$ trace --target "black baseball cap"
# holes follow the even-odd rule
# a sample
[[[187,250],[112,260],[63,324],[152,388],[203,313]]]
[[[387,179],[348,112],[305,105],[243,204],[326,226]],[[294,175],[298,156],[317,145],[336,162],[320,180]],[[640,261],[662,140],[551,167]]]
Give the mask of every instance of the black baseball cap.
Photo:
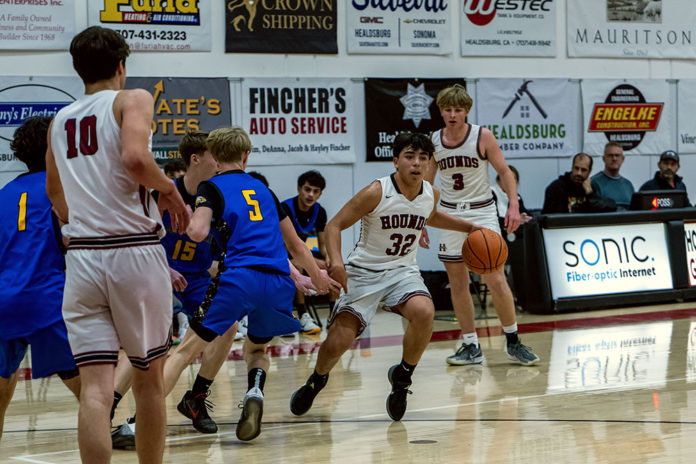
[[[679,163],[679,156],[676,151],[672,150],[668,150],[663,152],[660,156],[660,161],[667,160],[665,159],[673,160]]]

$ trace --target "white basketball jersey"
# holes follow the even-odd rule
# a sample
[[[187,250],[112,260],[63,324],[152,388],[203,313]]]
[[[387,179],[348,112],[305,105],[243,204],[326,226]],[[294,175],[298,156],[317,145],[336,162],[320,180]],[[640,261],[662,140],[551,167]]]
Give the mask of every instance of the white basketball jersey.
[[[435,205],[433,190],[430,183],[423,181],[420,193],[411,202],[399,191],[393,175],[378,179],[382,187],[382,197],[377,207],[361,219],[360,239],[347,259],[348,264],[366,269],[378,271],[416,265],[416,253],[421,232]]]
[[[484,201],[492,198],[491,187],[489,181],[489,160],[483,158],[479,146],[481,127],[476,125],[469,124],[469,131],[462,142],[456,146],[445,146],[442,141],[442,130],[434,132],[431,138],[435,147],[434,158],[437,163],[440,174],[441,192],[441,201],[452,203]]]
[[[65,235],[76,238],[126,236],[157,233],[162,227],[158,210],[147,189],[136,182],[123,166],[120,129],[114,116],[113,105],[118,91],[104,90],[91,95],[87,95],[59,111],[53,122],[51,134],[51,145],[69,209],[69,223],[62,229]]]

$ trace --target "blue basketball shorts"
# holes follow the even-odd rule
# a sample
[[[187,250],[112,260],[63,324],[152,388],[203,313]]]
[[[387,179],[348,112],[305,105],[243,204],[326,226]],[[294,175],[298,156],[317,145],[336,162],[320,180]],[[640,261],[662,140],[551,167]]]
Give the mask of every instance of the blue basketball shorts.
[[[183,312],[191,319],[197,312],[205,297],[207,289],[211,283],[211,279],[208,273],[189,274],[182,274],[187,281],[187,286],[183,292],[174,292],[174,296],[182,303]]]

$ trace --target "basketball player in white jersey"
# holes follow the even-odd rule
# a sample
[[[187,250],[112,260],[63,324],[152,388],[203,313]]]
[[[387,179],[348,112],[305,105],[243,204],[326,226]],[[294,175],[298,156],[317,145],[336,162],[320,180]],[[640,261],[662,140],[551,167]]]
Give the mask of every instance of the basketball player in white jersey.
[[[467,123],[466,119],[473,102],[463,86],[456,84],[442,90],[437,96],[437,103],[445,124],[444,128],[431,134],[436,149],[426,178],[432,184],[439,169],[442,194],[439,204],[440,210],[500,233],[496,207],[489,181],[489,163],[499,175],[501,185],[510,200],[504,222],[508,233],[512,233],[519,227],[520,219],[516,181],[505,160],[494,136],[487,128]],[[450,284],[453,307],[462,331],[462,344],[455,354],[447,358],[447,363],[453,365],[480,364],[485,359],[481,351],[475,328],[474,305],[469,289],[469,271],[462,259],[462,245],[468,234],[454,231],[443,231],[440,236],[439,252],[438,257],[444,263]],[[497,272],[485,275],[484,279],[492,295],[495,308],[506,336],[505,352],[510,359],[523,365],[533,365],[540,359],[519,341],[517,329],[514,300],[502,269]],[[428,247],[427,230],[421,241],[422,246]]]
[[[114,383],[114,370],[120,345],[136,369],[133,386],[137,414],[141,424],[135,435],[140,462],[162,463],[166,422],[162,369],[170,341],[172,306],[171,285],[165,253],[158,238],[162,230],[160,214],[147,189],[160,190],[159,208],[169,210],[175,230],[184,231],[191,217],[174,183],[158,167],[149,148],[154,101],[151,95],[143,89],[123,90],[126,78],[125,61],[130,49],[121,35],[109,29],[90,27],[73,38],[70,48],[74,67],[85,84],[85,96],[58,112],[49,131],[47,155],[47,192],[60,219],[66,223],[62,233],[70,239],[66,259],[66,279],[63,308],[71,348],[83,382],[78,421],[78,440],[82,462],[107,463],[111,458],[110,413]]]
[[[435,147],[426,135],[417,133],[402,133],[396,137],[393,146],[395,173],[372,182],[352,198],[326,226],[327,248],[331,264],[328,273],[347,290],[337,300],[329,318],[327,338],[321,345],[314,371],[305,384],[292,395],[290,407],[294,415],[302,415],[309,410],[315,397],[328,381],[329,372],[358,335],[367,327],[379,308],[399,314],[409,321],[404,337],[402,361],[389,369],[387,376],[393,388],[387,400],[387,411],[392,420],[399,421],[403,417],[412,374],[431,337],[434,313],[434,306],[416,263],[417,242],[426,223],[436,227],[468,232],[479,228],[470,223],[438,211],[436,207],[440,192],[422,179]],[[353,225],[361,219],[360,239],[347,259],[345,267],[341,254],[341,231]]]

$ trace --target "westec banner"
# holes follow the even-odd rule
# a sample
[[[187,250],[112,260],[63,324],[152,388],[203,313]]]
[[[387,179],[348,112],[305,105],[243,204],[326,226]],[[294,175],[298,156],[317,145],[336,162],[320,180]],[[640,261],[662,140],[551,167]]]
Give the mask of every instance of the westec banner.
[[[0,77],[0,171],[26,171],[26,165],[15,158],[10,147],[10,143],[13,138],[15,130],[29,117],[36,116],[54,117],[59,110],[83,96],[84,85],[78,77],[58,77],[44,76],[38,77],[18,76],[8,77]]]
[[[556,56],[556,2],[552,0],[462,0],[462,8],[460,15],[461,56],[534,56],[547,57]]]
[[[451,27],[452,27],[453,8],[447,0],[438,0],[422,2],[376,2],[368,0],[346,0],[347,10],[347,31],[348,53],[419,54],[447,54],[452,53]]]
[[[696,48],[693,43],[696,38],[696,11],[693,0],[639,1],[580,0],[568,0],[567,5],[567,38],[568,56],[575,57],[669,58],[683,59],[696,57]]]
[[[155,101],[153,125],[152,148],[156,160],[160,165],[181,158],[178,149],[179,142],[187,130],[210,131],[217,128],[229,126],[231,121],[229,81],[223,78],[182,78],[160,77],[129,77],[126,82],[126,88],[143,88],[152,93]]]
[[[28,50],[32,49],[51,50],[67,50],[73,37],[76,33],[75,22],[75,0],[14,1],[10,0],[1,2],[0,15],[0,49],[11,50]]]
[[[677,120],[678,146],[677,150],[679,154],[692,153],[696,153],[696,118],[693,117],[693,111],[696,106],[696,79],[680,79],[677,85],[678,99],[678,113]]]
[[[553,229],[543,230],[551,286],[554,299],[561,298],[667,289],[671,289],[673,284],[667,248],[664,223],[648,223],[644,224]]]
[[[696,286],[696,222],[684,222],[685,235],[686,255],[686,261],[689,277],[690,286]]]
[[[338,50],[337,45],[337,16],[338,0],[224,0],[226,33],[225,52],[337,54]]]
[[[159,0],[88,0],[88,25],[109,28],[119,32],[126,40],[132,51],[162,51],[171,52],[194,51],[210,51],[212,43],[212,15],[210,1],[169,0],[165,2]]]
[[[428,134],[445,126],[436,103],[437,94],[443,89],[456,83],[466,86],[466,81],[462,79],[380,79],[370,78],[365,80],[365,109],[366,131],[366,161],[393,161],[392,144],[396,135],[404,131],[419,132]]]
[[[579,138],[580,116],[576,109],[580,109],[580,96],[578,84],[565,79],[502,79],[492,78],[478,80],[476,88],[476,101],[485,102],[477,106],[477,123],[490,129],[496,138],[503,153],[507,158],[572,155],[578,152],[577,142]]]
[[[584,151],[591,154],[603,153],[604,145],[609,141],[620,143],[627,154],[656,154],[673,145],[672,136],[674,123],[670,108],[669,85],[666,80],[618,80],[584,79],[581,84],[584,115]]]
[[[248,132],[252,142],[252,154],[249,159],[249,165],[315,164],[351,163],[355,161],[353,102],[350,79],[314,78],[305,79],[285,78],[245,78],[242,83],[243,128]]]

